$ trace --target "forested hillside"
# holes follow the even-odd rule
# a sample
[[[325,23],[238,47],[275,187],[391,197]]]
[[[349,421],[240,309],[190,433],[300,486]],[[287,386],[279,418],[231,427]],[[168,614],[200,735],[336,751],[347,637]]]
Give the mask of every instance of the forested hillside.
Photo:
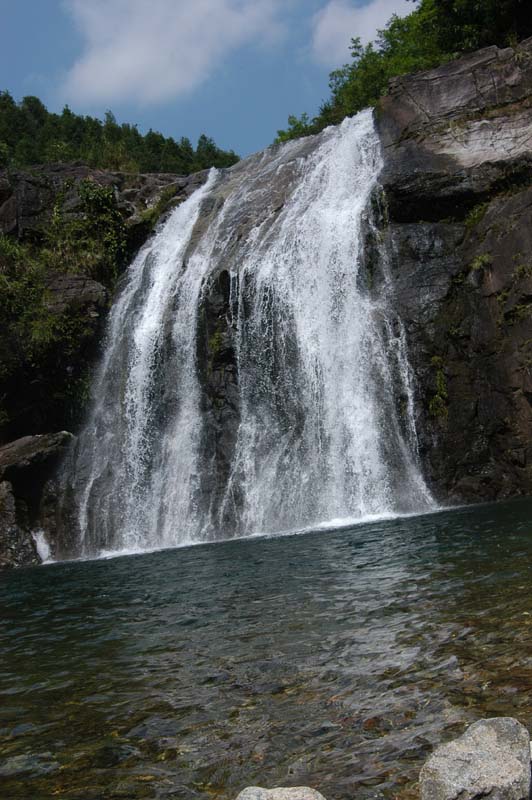
[[[289,116],[287,129],[279,130],[276,141],[283,141],[318,132],[330,124],[335,124],[366,107],[374,105],[386,91],[390,79],[397,76],[427,69],[449,61],[463,54],[489,45],[508,46],[532,35],[532,14],[529,0],[412,0],[417,5],[411,14],[402,18],[393,15],[385,28],[379,32],[375,42],[363,46],[355,31],[351,46],[352,61],[330,74],[330,98],[322,104],[318,114],[312,119],[305,113],[301,117]]]
[[[82,162],[90,167],[135,172],[170,172],[185,175],[210,167],[228,167],[237,162],[239,157],[232,151],[223,151],[207,136],[201,134],[195,149],[188,138],[182,138],[178,141],[150,129],[146,135],[141,134],[135,125],[117,123],[112,113],[108,111],[103,122],[95,117],[76,115],[66,105],[61,114],[50,113],[37,97],[27,96],[18,104],[6,90],[0,93],[0,166],[22,167],[53,162]]]

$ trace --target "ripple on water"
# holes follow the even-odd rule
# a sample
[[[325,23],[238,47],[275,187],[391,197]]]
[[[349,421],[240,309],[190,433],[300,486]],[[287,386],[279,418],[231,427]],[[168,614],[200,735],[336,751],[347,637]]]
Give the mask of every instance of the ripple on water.
[[[404,519],[384,520],[339,531],[329,530],[293,537],[241,541],[106,560],[60,564],[3,575],[0,592],[5,624],[0,636],[3,658],[0,670],[0,739],[4,758],[1,781],[10,800],[54,796],[77,798],[232,798],[246,784],[313,784],[331,798],[410,797],[420,764],[435,744],[461,732],[466,724],[484,715],[510,714],[532,726],[532,610],[529,599],[532,544],[531,501],[521,501]]]

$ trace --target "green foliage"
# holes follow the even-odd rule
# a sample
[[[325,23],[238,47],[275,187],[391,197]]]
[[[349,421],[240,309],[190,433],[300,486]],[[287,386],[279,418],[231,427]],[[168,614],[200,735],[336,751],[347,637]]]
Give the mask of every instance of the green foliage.
[[[440,48],[455,55],[490,45],[506,46],[532,35],[532,18],[529,0],[433,0],[438,41]],[[421,0],[421,6],[427,1]]]
[[[149,229],[153,229],[161,217],[170,207],[170,205],[176,193],[176,188],[171,186],[170,186],[163,190],[157,202],[149,208],[144,211],[141,216],[142,222],[146,224]]]
[[[213,140],[204,135],[200,136],[195,150],[187,137],[177,141],[150,129],[146,135],[142,135],[134,124],[118,124],[112,112],[108,111],[103,122],[93,117],[76,115],[66,105],[61,114],[50,113],[38,98],[29,96],[16,103],[8,91],[2,91],[0,95],[0,166],[26,167],[33,164],[56,162],[82,161],[92,167],[131,172],[169,172],[187,174],[211,167],[227,167],[239,161],[234,151],[223,151],[216,146]]]
[[[435,356],[431,359],[431,363],[435,371],[434,375],[435,387],[435,391],[429,402],[429,412],[432,417],[437,418],[446,418],[448,415],[447,401],[448,395],[447,384],[443,368],[443,360],[440,356]]]
[[[51,219],[42,242],[22,244],[6,236],[0,236],[0,315],[3,333],[0,337],[0,428],[10,437],[40,430],[39,418],[49,428],[75,424],[81,413],[87,394],[88,369],[97,321],[71,303],[58,304],[48,288],[55,273],[79,273],[95,279],[112,289],[127,256],[124,224],[118,209],[113,188],[100,185],[88,179],[75,184],[67,182],[57,196]]]
[[[10,410],[6,406],[9,392],[4,390],[22,363],[30,367],[38,360],[42,347],[54,337],[55,319],[50,317],[46,307],[45,266],[32,257],[28,249],[4,236],[0,236],[0,306],[2,322],[2,335],[0,339],[0,383],[2,387],[0,394],[0,417],[4,424],[10,420]]]
[[[366,107],[373,106],[386,91],[390,79],[408,73],[428,69],[445,62],[460,54],[490,44],[509,45],[532,34],[532,16],[530,12],[530,0],[418,0],[416,8],[407,17],[399,18],[394,14],[383,30],[379,31],[375,42],[364,46],[355,34],[351,44],[351,62],[332,72],[330,76],[330,97],[321,107],[317,116],[311,119],[305,113],[301,117],[289,116],[287,129],[278,131],[276,141],[284,141],[318,132],[328,125],[337,123]]]
[[[435,13],[432,0],[424,0],[419,8],[406,17],[400,18],[394,15],[383,30],[379,31],[375,42],[362,46],[359,36],[351,40],[351,62],[330,73],[330,84],[331,96],[322,106],[318,115],[312,121],[305,114],[299,120],[290,116],[288,129],[279,131],[276,142],[316,132],[331,124],[339,123],[346,116],[351,115],[366,107],[374,105],[386,90],[390,79],[401,74],[431,67],[449,58],[439,47],[434,21]]]
[[[3,168],[7,166],[9,162],[9,149],[8,145],[4,142],[0,140],[0,168]]]
[[[35,341],[42,338],[39,328],[39,323],[44,316],[44,283],[45,271],[44,267],[32,258],[27,248],[2,235],[0,239],[0,299],[2,311],[3,323],[14,320],[17,327],[23,329],[28,334],[24,338],[23,344],[26,354],[31,355]]]
[[[214,359],[219,353],[223,344],[223,335],[221,331],[215,331],[209,338],[208,346],[209,352]]]
[[[299,118],[293,115],[288,116],[288,128],[285,130],[278,130],[277,132],[276,143],[287,141],[291,139],[298,138],[317,132],[320,128],[315,120],[311,121],[307,113],[303,113]]]
[[[479,271],[485,267],[490,266],[492,262],[492,258],[490,254],[486,253],[478,255],[474,258],[469,267],[471,271]]]
[[[5,236],[0,236],[0,310],[1,318],[0,355],[0,433],[10,438],[47,429],[74,425],[79,420],[87,394],[88,366],[88,353],[93,341],[95,321],[72,307],[63,308],[55,304],[48,288],[50,281],[50,266],[40,253]]]
[[[506,321],[509,325],[513,325],[525,319],[529,318],[532,314],[532,303],[527,301],[516,304],[506,315]]]
[[[476,205],[471,209],[467,216],[465,220],[466,229],[471,230],[475,227],[481,222],[484,217],[488,207],[490,203],[484,202]]]
[[[78,195],[79,201],[76,214],[65,214],[64,208],[65,194],[72,186],[66,183],[62,191],[58,196],[53,210],[51,222],[46,231],[44,244],[39,256],[49,268],[65,272],[81,272],[111,288],[114,287],[120,269],[126,258],[126,236],[124,223],[117,206],[113,187],[102,186],[87,178],[78,184]]]
[[[519,263],[516,267],[513,273],[513,278],[514,282],[515,282],[532,277],[532,263]]]

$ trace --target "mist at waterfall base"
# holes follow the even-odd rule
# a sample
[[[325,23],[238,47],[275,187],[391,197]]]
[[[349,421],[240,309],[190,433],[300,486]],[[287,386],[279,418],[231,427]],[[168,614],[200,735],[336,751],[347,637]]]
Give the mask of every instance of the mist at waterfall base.
[[[105,560],[74,561],[14,571],[1,576],[0,603],[2,607],[0,689],[1,795],[12,800],[60,797],[76,800],[183,798],[233,800],[245,785],[311,785],[331,800],[413,798],[418,770],[434,745],[459,735],[467,724],[483,716],[514,716],[532,727],[531,623],[529,593],[532,576],[532,501],[522,500],[355,526],[349,530],[214,543]]]
[[[370,290],[364,252],[365,233],[372,224],[369,202],[383,164],[370,110],[316,136],[268,149],[221,173],[212,171],[203,187],[177,208],[132,264],[110,316],[106,348],[94,382],[91,412],[64,469],[64,504],[70,530],[59,557],[90,557],[106,551],[148,550],[268,532],[299,530],[325,521],[363,519],[431,510],[435,506],[419,469],[412,383],[402,324],[388,304],[385,252],[378,267],[384,279],[377,293]],[[226,307],[205,348],[205,314],[214,286],[225,279]],[[226,396],[213,395],[208,388],[217,347],[232,353],[232,364],[225,370]]]

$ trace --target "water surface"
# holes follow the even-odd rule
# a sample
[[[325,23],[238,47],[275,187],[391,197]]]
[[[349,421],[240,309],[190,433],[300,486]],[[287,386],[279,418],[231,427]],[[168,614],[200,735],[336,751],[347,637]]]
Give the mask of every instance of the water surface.
[[[3,574],[0,579],[1,628],[0,723],[2,796],[13,800],[139,798],[233,798],[245,785],[310,785],[320,789],[328,799],[412,797],[418,768],[436,743],[459,734],[468,723],[484,715],[512,715],[532,727],[532,613],[530,591],[532,544],[532,501],[525,500],[288,537],[229,542],[98,561],[64,563]]]

